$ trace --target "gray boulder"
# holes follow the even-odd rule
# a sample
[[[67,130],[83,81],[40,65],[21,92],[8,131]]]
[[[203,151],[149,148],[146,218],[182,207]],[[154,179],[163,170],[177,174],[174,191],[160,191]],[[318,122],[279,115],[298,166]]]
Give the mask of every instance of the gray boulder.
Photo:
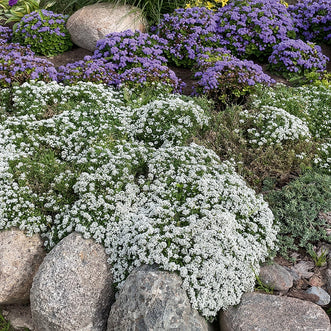
[[[108,327],[107,331],[124,330],[174,330],[189,331],[208,330],[208,324],[205,319],[198,314],[198,312],[192,309],[186,293],[181,287],[182,280],[178,275],[159,270],[155,267],[147,266],[143,266],[136,269],[130,274],[111,309],[108,321]]]
[[[275,263],[274,264],[261,267],[259,277],[262,283],[263,283],[271,287],[275,290],[280,291],[286,291],[290,289],[293,285],[293,278],[289,271],[288,271],[283,267]]]
[[[90,51],[94,51],[97,41],[105,38],[106,35],[113,32],[119,32],[127,30],[138,30],[142,32],[146,31],[147,27],[147,22],[139,8],[126,5],[115,5],[112,3],[97,3],[82,8],[69,17],[66,26],[71,36],[72,42],[77,45]]]
[[[318,296],[319,300],[315,303],[322,306],[325,306],[329,304],[330,302],[330,296],[325,290],[320,287],[312,286],[306,290],[306,293],[310,294],[314,294]]]
[[[330,331],[330,321],[328,316],[321,307],[313,303],[289,297],[270,295],[253,292],[244,294],[242,298],[241,302],[238,306],[229,308],[227,311],[219,313],[220,327],[222,331],[252,331],[256,330],[273,331],[296,330],[309,330]]]
[[[32,317],[36,330],[49,331],[56,330],[67,331],[94,331],[105,330],[108,315],[113,298],[111,270],[103,247],[92,240],[83,239],[81,235],[77,233],[72,233],[61,241],[45,258],[36,275],[33,282],[30,296]]]
[[[28,238],[22,231],[15,229],[10,229],[12,230],[0,231],[0,305],[9,304],[21,304],[29,302],[30,289],[32,284],[33,278],[46,254],[43,248],[43,244],[38,234]]]

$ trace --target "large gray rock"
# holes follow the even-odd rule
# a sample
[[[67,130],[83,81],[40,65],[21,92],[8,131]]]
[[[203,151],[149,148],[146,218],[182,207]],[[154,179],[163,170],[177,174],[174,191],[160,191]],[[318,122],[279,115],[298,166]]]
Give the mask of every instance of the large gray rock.
[[[64,331],[94,331],[105,330],[110,307],[113,300],[112,281],[111,270],[103,247],[92,240],[83,239],[81,235],[77,233],[72,233],[61,241],[45,258],[36,275],[33,282],[30,296],[32,317],[36,330],[45,331],[59,330]]]
[[[115,5],[111,3],[97,3],[82,8],[69,17],[66,26],[71,36],[72,42],[77,45],[90,51],[94,51],[97,41],[105,38],[106,35],[113,32],[119,32],[127,30],[135,31],[136,30],[143,32],[147,29],[147,22],[139,8],[126,5]]]
[[[197,311],[192,309],[186,293],[181,287],[182,279],[177,275],[158,270],[156,267],[143,266],[134,270],[128,277],[115,302],[112,306],[108,321],[108,327],[107,331],[128,330],[179,330],[183,331],[204,330],[208,330],[208,324],[205,319],[200,316]]]
[[[253,292],[244,294],[242,298],[241,302],[238,306],[229,308],[227,311],[220,313],[220,327],[222,331],[252,331],[256,330],[273,331],[296,330],[309,330],[330,331],[330,321],[328,316],[321,307],[313,303],[289,297],[270,295]]]
[[[22,231],[15,229],[10,229],[12,230],[0,231],[0,305],[26,303],[29,301],[30,290],[33,278],[46,254],[43,248],[43,244],[38,234],[28,238]]]
[[[293,278],[289,271],[288,271],[283,267],[275,263],[274,264],[261,267],[259,275],[259,277],[262,283],[271,287],[275,290],[280,291],[286,291],[290,289],[293,285]]]

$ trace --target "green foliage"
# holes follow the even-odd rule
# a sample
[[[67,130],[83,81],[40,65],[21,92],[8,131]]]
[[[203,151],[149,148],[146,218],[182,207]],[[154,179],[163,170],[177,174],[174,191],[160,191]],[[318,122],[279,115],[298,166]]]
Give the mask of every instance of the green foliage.
[[[327,223],[318,215],[322,212],[326,212],[330,211],[331,201],[331,175],[314,172],[308,172],[286,186],[281,190],[272,191],[264,195],[265,196],[275,216],[280,228],[278,235],[278,239],[279,253],[283,256],[289,258],[289,252],[301,248],[307,249],[308,245],[321,240],[331,243],[331,237],[326,233]]]
[[[51,11],[43,10],[38,10],[24,16],[14,29],[13,38],[12,40],[23,45],[30,45],[32,49],[36,54],[50,56],[60,54],[71,49],[72,45],[69,33],[65,26],[68,16],[60,14],[56,14]]]
[[[269,294],[273,294],[273,287],[272,287],[268,285],[263,283],[258,275],[254,272],[255,277],[256,281],[255,290],[257,290],[262,291]]]
[[[0,0],[0,18],[6,19],[6,23],[13,22],[19,22],[23,17],[25,15],[37,10],[50,8],[56,4],[56,1],[52,1],[46,0],[47,1],[39,0],[19,0],[17,4],[12,7],[8,6],[8,0]]]
[[[158,24],[163,13],[172,13],[175,9],[180,7],[184,7],[186,2],[185,0],[68,0],[58,0],[56,4],[52,9],[57,12],[65,13],[70,15],[77,10],[87,5],[91,5],[97,3],[108,3],[133,5],[142,9],[150,25]]]
[[[326,249],[322,250],[319,254],[315,252],[315,251],[309,244],[307,251],[308,253],[312,258],[314,262],[316,267],[321,267],[326,264],[327,260],[327,251]]]
[[[256,123],[252,120],[244,120],[243,116],[244,114],[243,107],[239,106],[232,106],[219,113],[213,113],[210,130],[207,134],[199,138],[202,143],[211,148],[224,160],[233,159],[237,165],[237,171],[245,178],[247,182],[257,190],[261,190],[263,183],[266,179],[272,180],[276,186],[283,185],[291,178],[293,173],[301,173],[302,169],[306,169],[312,166],[312,161],[314,156],[315,144],[302,138],[285,140],[275,144],[271,144],[267,139],[265,144],[259,145],[250,137],[254,129],[261,133],[264,133],[258,129],[261,123]],[[251,113],[252,118],[259,116],[259,111],[253,109]]]

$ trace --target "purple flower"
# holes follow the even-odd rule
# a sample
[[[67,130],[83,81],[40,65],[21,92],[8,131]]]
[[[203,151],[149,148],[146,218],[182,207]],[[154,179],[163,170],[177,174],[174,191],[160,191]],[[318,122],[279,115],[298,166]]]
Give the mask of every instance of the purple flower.
[[[17,4],[18,0],[9,0],[8,3],[8,5],[12,7],[13,6]]]

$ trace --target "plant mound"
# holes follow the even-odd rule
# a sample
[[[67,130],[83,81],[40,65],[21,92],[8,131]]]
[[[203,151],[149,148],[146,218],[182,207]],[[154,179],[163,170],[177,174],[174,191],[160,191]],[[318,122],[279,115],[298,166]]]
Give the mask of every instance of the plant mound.
[[[72,48],[72,44],[69,33],[65,26],[68,17],[61,14],[56,14],[51,11],[45,10],[38,10],[24,16],[16,26],[13,35],[13,41],[25,45],[30,45],[32,50],[37,54],[41,55],[50,56],[60,54]]]
[[[225,105],[237,102],[243,102],[246,97],[256,84],[265,84],[270,85],[274,81],[266,74],[264,74],[261,67],[251,61],[238,59],[225,54],[222,60],[214,62],[202,61],[198,71],[195,74],[195,78],[199,78],[195,85],[195,95],[205,95],[214,100],[217,108],[220,109]]]
[[[164,48],[164,53],[170,62],[178,66],[189,67],[193,66],[196,62],[198,55],[204,47],[214,47],[221,46],[216,33],[216,23],[213,12],[203,7],[194,7],[196,8],[178,9],[172,14],[165,14],[161,20],[158,26],[152,29],[161,37],[168,41]]]
[[[167,41],[155,35],[151,35],[137,31],[128,30],[123,32],[116,32],[106,35],[106,38],[98,41],[96,45],[96,49],[93,56],[95,58],[104,58],[115,65],[119,69],[126,69],[139,66],[143,66],[145,62],[152,60],[159,65],[163,65],[167,63],[166,59],[163,55],[163,49],[167,43]]]
[[[301,40],[295,40],[289,39],[274,46],[272,53],[269,58],[269,69],[282,75],[287,78],[292,78],[308,77],[315,73],[316,75],[316,79],[320,77],[320,75],[326,68],[326,64],[329,59],[324,55],[322,54],[321,47],[309,42],[306,43]]]
[[[321,0],[317,1],[311,0],[300,0],[296,4],[288,6],[288,10],[292,17],[298,36],[304,40],[316,42],[324,42],[330,44],[331,42],[331,0]]]
[[[254,271],[258,272],[259,264],[273,247],[276,234],[272,214],[266,203],[249,188],[228,162],[221,163],[216,154],[206,148],[193,144],[189,146],[176,146],[175,143],[182,143],[188,135],[187,130],[195,129],[187,124],[203,117],[201,109],[187,98],[175,95],[147,101],[139,110],[132,106],[140,99],[128,101],[128,96],[101,85],[83,83],[73,86],[65,86],[55,83],[47,84],[39,82],[32,85],[24,83],[19,89],[13,88],[13,106],[5,102],[1,105],[13,115],[0,117],[0,157],[2,164],[0,171],[1,192],[0,207],[0,230],[16,226],[29,233],[40,232],[50,248],[71,231],[81,232],[85,238],[92,238],[104,245],[109,256],[115,282],[121,287],[128,274],[137,266],[144,263],[160,265],[162,269],[179,273],[193,306],[208,318],[214,317],[220,309],[239,303],[242,293],[253,288],[255,280]],[[162,127],[167,116],[173,117],[176,132],[182,131],[183,139],[169,141],[159,148],[149,144],[166,130],[171,138],[173,127],[166,128],[163,132],[154,130],[156,123]],[[128,138],[135,124],[145,132],[136,142],[136,131]],[[147,117],[145,121],[138,117],[139,113]],[[146,107],[153,108],[154,112],[146,111]],[[181,115],[181,108],[188,109]]]
[[[314,243],[322,240],[327,242],[331,242],[331,237],[326,231],[329,227],[328,223],[323,217],[323,212],[330,212],[331,198],[331,176],[312,172],[302,176],[285,187],[280,191],[273,191],[266,195],[268,201],[279,225],[278,241],[279,245],[279,253],[288,258],[289,252],[298,250],[299,248],[310,249]]]
[[[283,4],[273,0],[235,0],[218,10],[217,15],[217,31],[220,36],[221,43],[231,50],[234,55],[244,58],[256,58],[260,60],[266,60],[271,53],[273,46],[289,38],[294,38],[295,34],[293,24],[291,18]]]
[[[10,42],[10,41],[12,37],[12,30],[10,28],[6,27],[4,27],[0,25],[0,44],[2,43],[6,43]]]
[[[0,84],[2,88],[6,87],[10,87],[16,84],[20,85],[31,80],[42,80],[49,82],[53,80],[57,80],[57,72],[52,63],[44,59],[39,58],[35,56],[33,51],[29,47],[25,47],[18,44],[5,44],[0,43]]]

